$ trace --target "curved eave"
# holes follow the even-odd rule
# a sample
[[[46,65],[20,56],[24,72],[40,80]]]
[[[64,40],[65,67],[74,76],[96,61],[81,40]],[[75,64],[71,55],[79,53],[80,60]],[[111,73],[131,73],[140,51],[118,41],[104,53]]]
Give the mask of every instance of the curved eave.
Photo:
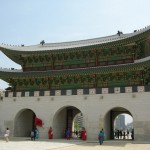
[[[136,63],[132,63],[125,65],[117,65],[111,66],[99,67],[83,68],[79,69],[61,70],[54,71],[38,72],[6,72],[0,71],[0,78],[5,80],[6,79],[7,81],[7,78],[27,78],[25,77],[31,78],[36,76],[43,77],[50,76],[48,77],[59,76],[69,76],[90,74],[103,74],[117,72],[125,72],[129,71],[142,70],[146,67],[150,66],[150,60],[149,60],[145,62]]]
[[[21,59],[20,58],[21,55],[19,55],[21,54],[16,51],[13,51],[9,49],[3,48],[4,49],[0,49],[6,56],[16,63],[20,65],[23,65],[23,63]]]
[[[140,41],[150,36],[150,26],[148,26],[148,27],[133,33],[127,34],[116,35],[105,37],[92,39],[86,40],[77,41],[69,42],[56,43],[44,44],[43,46],[39,44],[40,45],[28,46],[20,47],[12,46],[0,45],[0,50],[11,59],[17,63],[22,64],[22,59],[21,61],[20,56],[24,54],[29,55],[34,55],[35,53],[36,52],[40,54],[47,53],[60,53],[72,51],[78,51],[84,49],[89,50],[87,49],[94,48],[106,48],[119,46],[126,45]]]
[[[127,44],[133,43],[147,37],[148,36],[150,36],[150,26],[148,26],[148,27],[133,33],[125,34],[117,35],[109,36],[98,38],[91,39],[87,40],[74,41],[70,42],[54,43],[47,43],[42,46],[41,44],[30,46],[22,46],[24,47],[14,46],[0,45],[0,49],[3,51],[13,51],[18,53],[21,52],[21,54],[24,53],[30,53],[30,54],[36,51],[41,52],[47,51],[54,52],[58,52],[60,49],[61,53],[63,51],[69,50],[82,48],[86,47],[90,47],[97,46],[101,48],[105,48],[113,46],[119,46]]]

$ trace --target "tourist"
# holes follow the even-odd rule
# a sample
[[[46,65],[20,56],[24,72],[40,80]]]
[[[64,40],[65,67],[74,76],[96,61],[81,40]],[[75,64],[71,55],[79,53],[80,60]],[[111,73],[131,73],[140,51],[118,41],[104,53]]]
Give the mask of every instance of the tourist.
[[[127,128],[127,139],[129,139],[129,130]]]
[[[5,135],[6,141],[7,142],[9,142],[10,131],[9,128],[6,128],[6,131],[4,137]]]
[[[76,137],[78,137],[78,131],[77,130],[75,131]]]
[[[69,140],[70,140],[70,135],[71,133],[69,127],[67,131],[66,129],[66,139]]]
[[[127,132],[123,131],[123,139],[125,139],[126,133]]]
[[[39,137],[39,132],[37,128],[35,128],[34,133],[34,135],[35,139],[33,140],[40,138]]]
[[[131,137],[133,141],[134,139],[134,129],[132,129],[131,133]]]
[[[81,138],[82,140],[86,140],[87,137],[85,128],[83,126],[81,133]]]
[[[81,136],[82,131],[80,130],[79,129],[78,136],[81,140],[81,138],[82,134]]]
[[[31,135],[31,141],[34,140],[35,140],[34,130],[32,130],[31,133],[30,137]]]
[[[104,139],[103,134],[101,130],[98,135],[98,137],[100,145],[104,144],[103,143],[103,137]]]
[[[105,134],[103,129],[102,127],[102,131],[101,129],[103,136],[102,143],[104,140],[104,138]]]
[[[67,129],[64,130],[64,136],[66,140],[66,135]]]
[[[117,130],[117,137],[119,140],[119,130]]]
[[[121,131],[120,129],[119,134],[120,139],[122,139],[122,129]]]
[[[114,139],[117,139],[117,129],[115,129],[114,134]]]
[[[48,132],[48,135],[49,139],[53,139],[53,131],[51,126]]]

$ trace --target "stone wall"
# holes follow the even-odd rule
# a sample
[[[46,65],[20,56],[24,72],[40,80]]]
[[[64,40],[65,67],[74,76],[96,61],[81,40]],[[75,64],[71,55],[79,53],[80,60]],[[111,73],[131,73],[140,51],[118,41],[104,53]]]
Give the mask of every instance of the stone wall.
[[[109,139],[110,129],[110,121],[109,112],[114,108],[122,107],[129,111],[133,115],[134,126],[135,140],[150,140],[150,108],[149,110],[150,103],[149,99],[150,95],[150,92],[138,92],[134,93],[120,93],[104,94],[82,95],[46,96],[38,97],[40,96],[26,97],[4,97],[0,102],[0,125],[1,131],[4,131],[6,127],[9,127],[11,131],[11,136],[16,136],[15,125],[17,124],[16,120],[19,116],[20,111],[24,111],[28,109],[32,110],[38,118],[41,118],[43,122],[43,127],[38,127],[40,136],[40,138],[49,138],[47,133],[50,126],[52,126],[54,131],[54,138],[61,138],[59,132],[63,133],[65,121],[66,114],[65,109],[67,107],[72,106],[78,109],[82,112],[84,120],[84,126],[87,131],[87,140],[97,140],[97,134],[100,128],[100,124],[102,124],[106,134],[106,138]],[[26,121],[24,118],[24,124]],[[102,123],[99,121],[102,120]],[[100,118],[101,115],[101,120]]]

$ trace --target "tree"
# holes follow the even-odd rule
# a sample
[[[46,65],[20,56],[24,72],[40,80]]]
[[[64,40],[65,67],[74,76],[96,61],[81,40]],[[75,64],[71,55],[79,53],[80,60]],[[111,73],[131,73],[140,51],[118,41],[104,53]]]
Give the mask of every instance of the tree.
[[[74,130],[75,128],[78,132],[80,129],[80,127],[78,123],[76,122],[74,122]]]

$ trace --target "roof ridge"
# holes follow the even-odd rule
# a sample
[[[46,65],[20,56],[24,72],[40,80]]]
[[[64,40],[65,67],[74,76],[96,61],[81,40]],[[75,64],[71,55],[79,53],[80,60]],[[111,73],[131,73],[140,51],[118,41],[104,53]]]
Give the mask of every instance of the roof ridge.
[[[118,35],[118,34],[102,37],[89,39],[73,41],[64,42],[52,43],[46,43],[43,45],[40,44],[27,46],[22,46],[16,45],[14,46],[6,44],[0,44],[0,47],[13,50],[20,51],[34,51],[51,50],[67,49],[70,48],[81,47],[93,45],[104,44],[112,42],[118,41],[129,38],[135,36],[139,34],[141,34],[149,30],[150,30],[150,25],[144,28],[131,33],[123,34]]]

